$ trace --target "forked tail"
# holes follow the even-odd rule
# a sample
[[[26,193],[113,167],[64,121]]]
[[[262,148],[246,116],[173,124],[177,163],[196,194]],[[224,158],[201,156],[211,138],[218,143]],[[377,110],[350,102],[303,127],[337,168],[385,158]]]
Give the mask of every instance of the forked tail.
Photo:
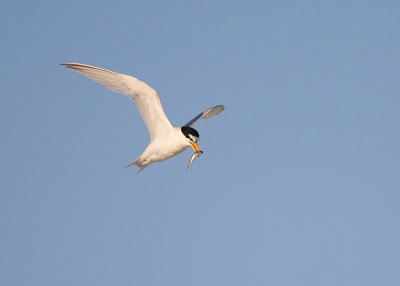
[[[140,172],[149,165],[149,163],[147,164],[144,163],[144,159],[143,161],[139,156],[139,158],[123,167],[123,168],[127,168],[133,165],[135,165],[139,167],[139,168],[136,172],[137,175]]]

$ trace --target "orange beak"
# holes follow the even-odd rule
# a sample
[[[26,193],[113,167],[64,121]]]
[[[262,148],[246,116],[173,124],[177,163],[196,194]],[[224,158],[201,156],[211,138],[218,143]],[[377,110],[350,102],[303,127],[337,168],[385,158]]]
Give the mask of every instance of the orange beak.
[[[202,152],[199,147],[197,143],[192,141],[188,142],[190,143],[194,151],[198,153],[202,153]]]

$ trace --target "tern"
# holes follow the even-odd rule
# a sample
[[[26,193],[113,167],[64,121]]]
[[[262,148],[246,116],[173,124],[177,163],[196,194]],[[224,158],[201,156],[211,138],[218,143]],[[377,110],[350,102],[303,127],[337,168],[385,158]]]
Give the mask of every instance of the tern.
[[[194,153],[189,163],[188,167],[190,167],[194,157],[198,157],[204,152],[200,150],[198,143],[200,135],[192,126],[201,119],[206,119],[215,116],[224,110],[224,105],[219,105],[206,109],[183,126],[172,126],[164,111],[158,92],[147,84],[134,77],[93,66],[77,63],[61,63],[63,65],[88,77],[102,84],[110,90],[124,94],[134,101],[141,116],[150,134],[150,142],[141,155],[135,160],[124,167],[125,168],[135,165],[138,167],[137,174],[152,163],[164,161],[182,152],[189,147],[193,147]]]

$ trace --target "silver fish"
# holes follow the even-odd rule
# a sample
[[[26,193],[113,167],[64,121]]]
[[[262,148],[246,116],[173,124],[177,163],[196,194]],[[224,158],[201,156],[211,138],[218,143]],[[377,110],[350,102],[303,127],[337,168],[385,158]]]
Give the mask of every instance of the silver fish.
[[[199,151],[198,153],[197,151],[193,153],[188,164],[187,169],[190,168],[195,159],[196,159],[202,155],[203,153],[203,151]]]

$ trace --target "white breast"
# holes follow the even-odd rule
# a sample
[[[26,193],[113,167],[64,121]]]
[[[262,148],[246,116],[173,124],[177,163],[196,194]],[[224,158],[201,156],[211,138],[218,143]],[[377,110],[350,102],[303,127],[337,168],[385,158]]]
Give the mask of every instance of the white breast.
[[[180,153],[190,146],[188,140],[182,133],[180,127],[174,127],[171,131],[163,137],[157,138],[152,141],[148,146],[140,157],[141,158],[151,162],[157,162],[166,160]]]

